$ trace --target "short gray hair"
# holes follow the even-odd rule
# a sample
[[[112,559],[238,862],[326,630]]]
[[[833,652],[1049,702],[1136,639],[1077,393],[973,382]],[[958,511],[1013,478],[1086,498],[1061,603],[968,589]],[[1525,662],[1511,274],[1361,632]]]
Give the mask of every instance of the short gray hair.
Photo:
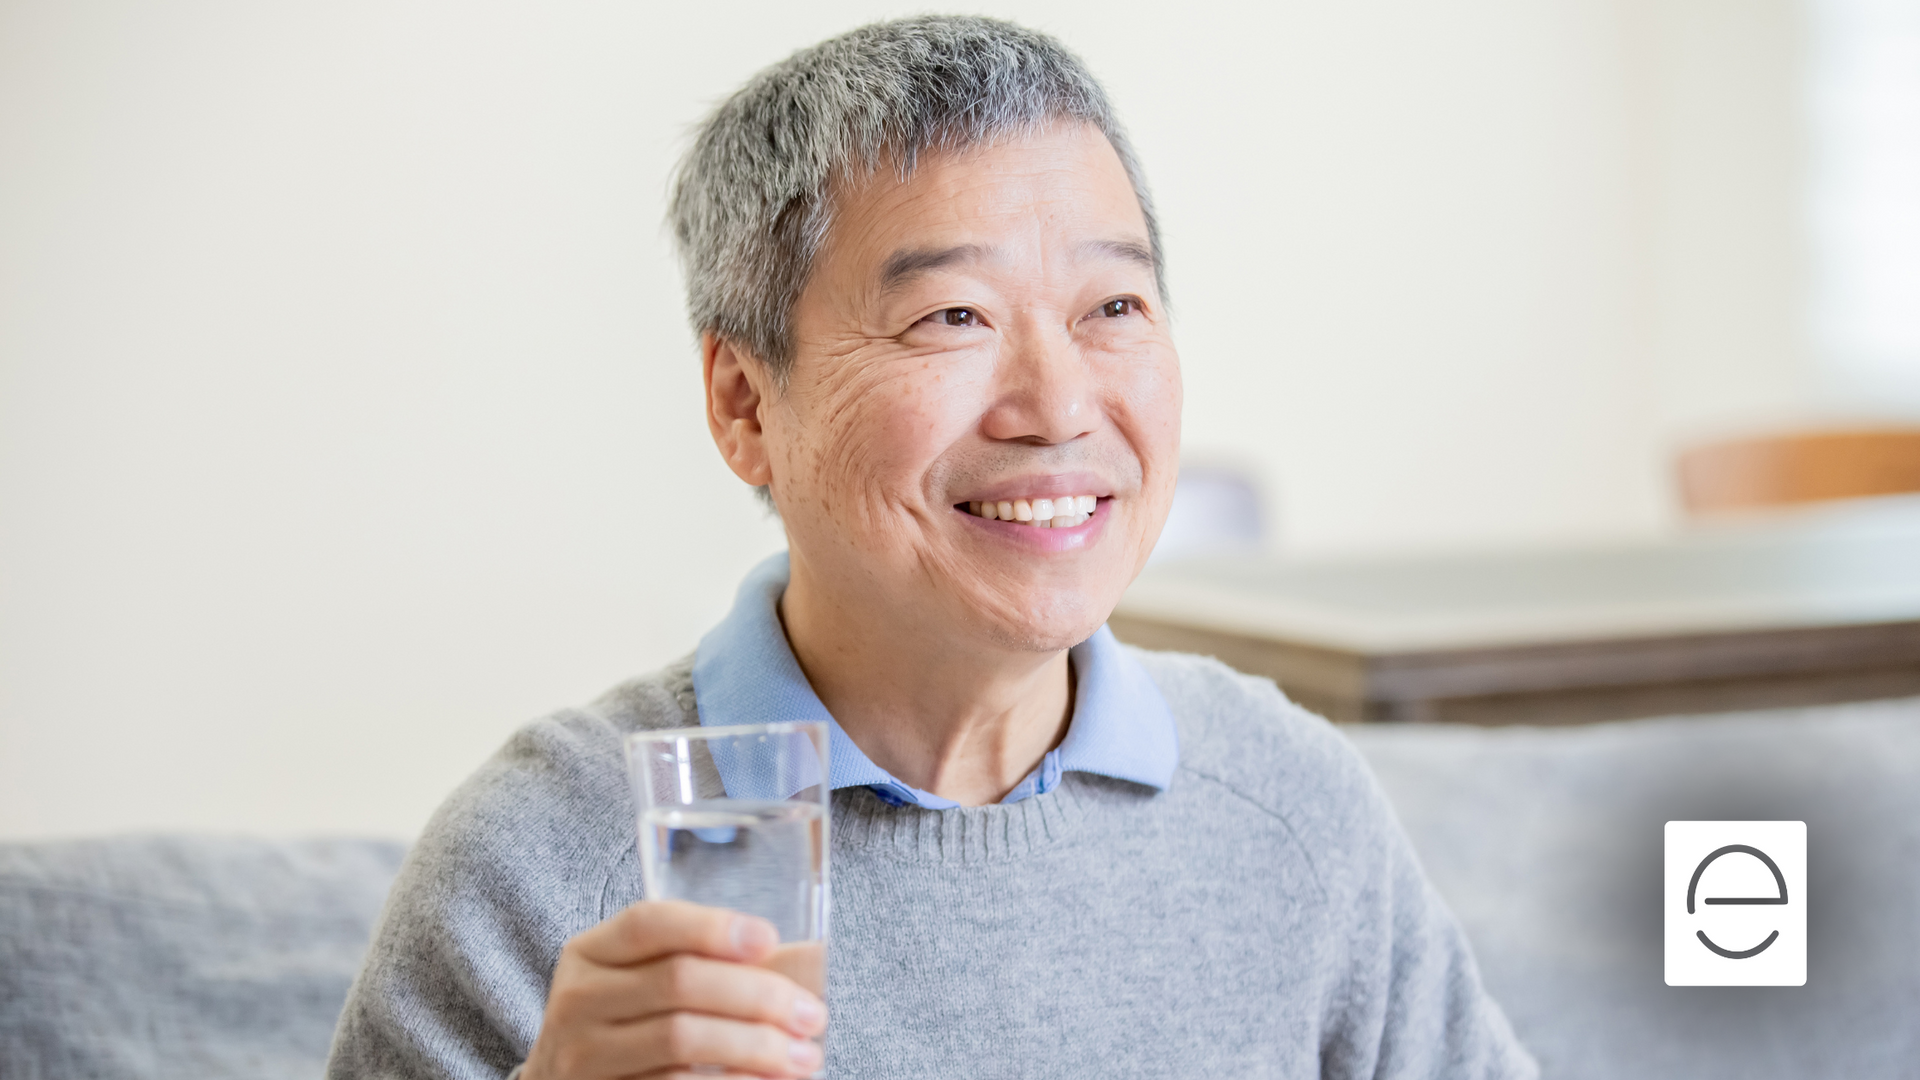
[[[1021,137],[1061,120],[1089,123],[1105,134],[1127,172],[1146,221],[1158,283],[1165,294],[1159,230],[1140,165],[1101,87],[1078,58],[1052,37],[1007,22],[980,17],[924,16],[868,25],[801,51],[761,72],[723,103],[701,124],[675,175],[668,214],[685,272],[690,318],[697,332],[710,332],[752,352],[782,384],[792,361],[791,313],[832,219],[829,190],[837,178],[896,162],[904,179],[923,152],[962,150],[1004,137]]]

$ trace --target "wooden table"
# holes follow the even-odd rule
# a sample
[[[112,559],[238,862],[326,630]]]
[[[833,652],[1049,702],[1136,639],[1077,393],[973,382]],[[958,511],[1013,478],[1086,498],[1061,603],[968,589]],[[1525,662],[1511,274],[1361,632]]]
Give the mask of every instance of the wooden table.
[[[1828,507],[1787,517],[1695,530],[1670,540],[1629,546],[1401,560],[1295,562],[1253,556],[1198,559],[1150,567],[1129,591],[1110,623],[1118,637],[1144,646],[1211,654],[1242,670],[1272,677],[1291,698],[1338,721],[1405,720],[1548,724],[1920,695],[1920,497]]]

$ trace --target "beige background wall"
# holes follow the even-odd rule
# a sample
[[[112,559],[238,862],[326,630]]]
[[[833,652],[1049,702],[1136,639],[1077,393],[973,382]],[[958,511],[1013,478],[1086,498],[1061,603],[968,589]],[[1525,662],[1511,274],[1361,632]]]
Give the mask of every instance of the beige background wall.
[[[685,130],[713,100],[792,48],[906,6],[856,2],[707,4],[111,3],[7,0],[0,16],[0,836],[172,828],[405,834],[519,722],[686,651],[724,610],[737,577],[780,538],[713,454],[699,418],[697,369],[660,220],[665,176]],[[1107,81],[1137,136],[1165,215],[1188,390],[1189,452],[1256,468],[1277,510],[1277,550],[1310,554],[1567,542],[1655,533],[1672,522],[1663,464],[1674,440],[1808,407],[1798,330],[1797,12],[1787,0],[1370,0],[1225,4],[1038,1],[989,8],[1063,35]]]

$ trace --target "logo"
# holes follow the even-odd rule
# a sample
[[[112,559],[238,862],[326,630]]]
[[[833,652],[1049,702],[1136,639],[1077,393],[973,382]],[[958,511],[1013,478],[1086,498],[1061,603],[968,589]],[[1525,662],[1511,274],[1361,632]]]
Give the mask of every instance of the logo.
[[[1665,830],[1665,982],[1672,986],[1805,985],[1806,978],[1806,827],[1799,821],[1669,821]]]

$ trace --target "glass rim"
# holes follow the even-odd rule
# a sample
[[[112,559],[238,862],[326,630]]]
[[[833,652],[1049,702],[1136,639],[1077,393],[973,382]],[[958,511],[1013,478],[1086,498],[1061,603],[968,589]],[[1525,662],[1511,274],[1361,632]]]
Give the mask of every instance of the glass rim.
[[[823,735],[827,733],[827,722],[822,720],[780,721],[763,723],[683,727],[629,733],[625,738],[628,743],[675,741],[685,739],[705,739],[719,737],[734,737],[751,734],[780,734],[805,733],[818,728]]]

